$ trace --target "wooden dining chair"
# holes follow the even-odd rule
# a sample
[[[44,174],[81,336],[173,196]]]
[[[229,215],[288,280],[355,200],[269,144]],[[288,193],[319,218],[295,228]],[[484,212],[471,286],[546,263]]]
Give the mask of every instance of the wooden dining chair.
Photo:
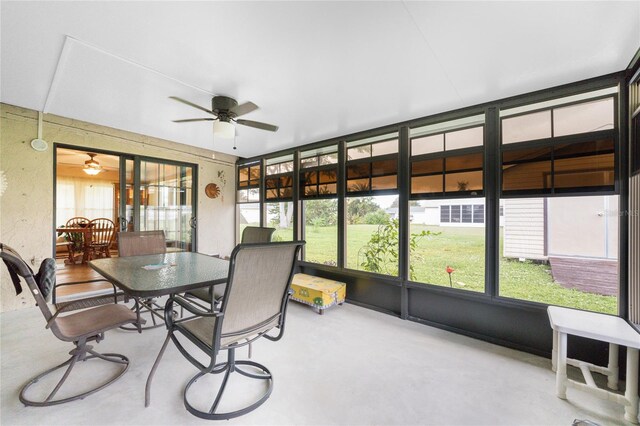
[[[114,241],[116,232],[116,228],[114,222],[106,218],[98,218],[90,221],[88,226],[91,227],[91,241],[89,245],[90,254],[90,258],[95,258],[100,255],[104,255],[104,257],[111,257],[110,252],[110,248]]]
[[[89,248],[86,246],[89,242],[85,240],[83,233],[75,232],[65,232],[65,237],[69,244],[69,259],[71,263],[75,263],[75,260],[78,255],[84,256],[84,251]],[[66,228],[79,228],[89,226],[90,221],[87,217],[74,217],[68,220],[65,225]]]

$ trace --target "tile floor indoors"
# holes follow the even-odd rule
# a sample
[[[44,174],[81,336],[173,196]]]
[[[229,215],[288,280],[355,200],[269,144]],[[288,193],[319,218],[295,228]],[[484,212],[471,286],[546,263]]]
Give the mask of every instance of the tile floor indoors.
[[[285,334],[280,342],[261,341],[254,344],[252,359],[267,366],[274,375],[274,390],[269,400],[254,412],[222,424],[343,425],[430,424],[441,425],[570,425],[574,419],[589,419],[602,425],[623,424],[623,409],[615,404],[569,388],[567,401],[559,400],[554,393],[555,378],[548,359],[505,348],[347,304],[329,310],[321,317],[307,307],[293,303],[290,307]],[[130,370],[110,387],[83,400],[46,408],[24,407],[18,400],[18,390],[32,376],[66,359],[71,344],[58,341],[44,326],[44,320],[36,307],[1,314],[1,405],[0,424],[5,425],[44,424],[48,425],[103,424],[121,425],[206,424],[185,410],[182,400],[182,388],[196,372],[171,343],[156,375],[150,408],[144,408],[144,388],[145,380],[165,335],[164,328],[145,331],[141,334],[117,330],[107,333],[105,340],[97,345],[97,351],[123,353],[131,359]],[[234,387],[229,390],[233,402],[247,396],[241,388]],[[238,358],[247,356],[244,349],[239,351]]]

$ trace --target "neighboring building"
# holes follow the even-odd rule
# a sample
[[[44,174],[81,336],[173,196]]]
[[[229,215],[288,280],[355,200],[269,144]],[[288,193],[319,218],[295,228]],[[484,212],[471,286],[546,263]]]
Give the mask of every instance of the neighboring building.
[[[420,206],[410,206],[410,222],[413,224],[420,224],[432,226],[475,227],[483,227],[485,223],[485,206],[483,198],[470,198],[466,199],[426,200],[420,200]],[[384,211],[394,219],[398,218],[398,208],[389,208]],[[500,226],[503,226],[503,218],[501,213],[500,218]]]
[[[618,271],[618,225],[617,196],[588,196],[584,197],[572,197],[507,199],[503,200],[504,219],[503,257],[548,262],[551,267],[551,273],[555,281],[568,288],[576,288],[582,291],[608,295],[617,295]]]
[[[545,237],[545,199],[541,198],[524,198],[520,199],[508,199],[502,200],[502,206],[504,213],[503,242],[503,257],[536,260],[547,260],[547,251]]]
[[[594,197],[520,198],[502,200],[504,211],[504,242],[503,253],[505,257],[536,260],[547,260],[551,256],[566,256],[596,259],[617,259],[618,255],[617,245],[618,229],[617,196]]]

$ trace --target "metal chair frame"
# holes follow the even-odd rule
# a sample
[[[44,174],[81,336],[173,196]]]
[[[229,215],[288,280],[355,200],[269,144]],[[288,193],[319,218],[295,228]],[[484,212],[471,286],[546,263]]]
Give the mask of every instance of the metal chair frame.
[[[118,234],[118,256],[123,257],[139,255],[162,254],[166,253],[166,244],[165,235],[163,230],[153,230],[151,231],[123,232]],[[134,301],[134,305],[132,308],[137,314],[139,321],[138,325],[135,327],[122,326],[121,329],[129,331],[139,331],[157,328],[163,326],[165,322],[158,322],[155,316],[162,317],[158,312],[164,312],[164,307],[155,302],[154,298],[143,298],[133,297]],[[141,249],[129,244],[130,241],[144,238],[163,240],[162,248],[150,244],[146,245]],[[149,312],[151,317],[152,325],[146,326],[140,325],[147,322],[140,315],[145,312]]]
[[[101,354],[93,350],[93,346],[86,343],[93,341],[97,343],[103,339],[105,332],[122,324],[135,321],[132,318],[115,323],[100,329],[90,330],[75,338],[71,338],[64,334],[58,323],[61,319],[59,315],[64,310],[59,310],[52,314],[42,294],[32,270],[16,251],[0,242],[0,258],[5,261],[14,281],[18,295],[22,290],[19,276],[25,281],[47,323],[45,328],[50,328],[54,335],[62,341],[72,342],[75,347],[69,353],[72,357],[62,363],[39,374],[26,383],[20,391],[19,398],[22,403],[27,406],[50,406],[82,399],[102,389],[118,380],[129,368],[129,359],[124,355],[113,353],[107,353]],[[101,360],[118,364],[122,366],[116,374],[105,381],[89,390],[65,398],[55,399],[57,393],[68,378],[76,363],[88,361],[92,359]],[[32,400],[26,394],[30,387],[54,371],[66,367],[64,374],[44,400]]]
[[[295,245],[294,256],[281,302],[279,311],[276,315],[246,329],[227,334],[222,333],[223,322],[229,301],[228,297],[224,297],[219,311],[201,310],[188,299],[178,294],[170,296],[165,307],[165,320],[168,330],[167,336],[155,361],[147,381],[145,396],[145,406],[150,405],[150,391],[153,377],[170,340],[172,340],[182,355],[200,371],[186,385],[183,394],[185,408],[196,417],[211,420],[229,419],[241,416],[256,409],[268,399],[273,389],[273,376],[266,366],[253,361],[236,360],[235,350],[248,345],[262,337],[272,341],[277,341],[283,336],[288,302],[291,294],[290,286],[295,269],[297,259],[304,242],[284,242],[261,244],[242,244],[237,246],[231,254],[227,292],[232,288],[234,280],[234,272],[237,266],[236,259],[239,252],[245,248],[284,245]],[[255,402],[243,408],[228,412],[217,412],[229,379],[233,372],[249,378],[268,381],[267,389]],[[190,387],[200,378],[207,374],[225,374],[209,411],[201,411],[190,404],[188,396]],[[194,317],[179,320],[175,320],[173,314],[174,303],[179,305],[196,317],[216,317],[214,328],[211,347],[180,325],[186,321],[192,321]],[[210,358],[209,365],[204,365],[188,352],[176,336],[177,331],[194,344]],[[253,337],[234,342],[226,346],[221,346],[221,339],[255,332]],[[228,352],[227,361],[217,363],[217,355],[222,349]],[[259,375],[243,370],[238,366],[249,366],[260,370]],[[277,320],[277,324],[267,330],[261,331],[267,323],[268,325]],[[274,328],[280,329],[276,336],[266,334]]]

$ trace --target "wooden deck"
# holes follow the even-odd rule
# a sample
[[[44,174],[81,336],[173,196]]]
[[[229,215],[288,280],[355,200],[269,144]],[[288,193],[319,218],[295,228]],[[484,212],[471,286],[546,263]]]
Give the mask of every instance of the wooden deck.
[[[618,295],[618,260],[576,258],[570,257],[549,257],[549,261],[551,266],[552,275],[555,281],[567,288],[574,288],[585,292],[606,295]]]

